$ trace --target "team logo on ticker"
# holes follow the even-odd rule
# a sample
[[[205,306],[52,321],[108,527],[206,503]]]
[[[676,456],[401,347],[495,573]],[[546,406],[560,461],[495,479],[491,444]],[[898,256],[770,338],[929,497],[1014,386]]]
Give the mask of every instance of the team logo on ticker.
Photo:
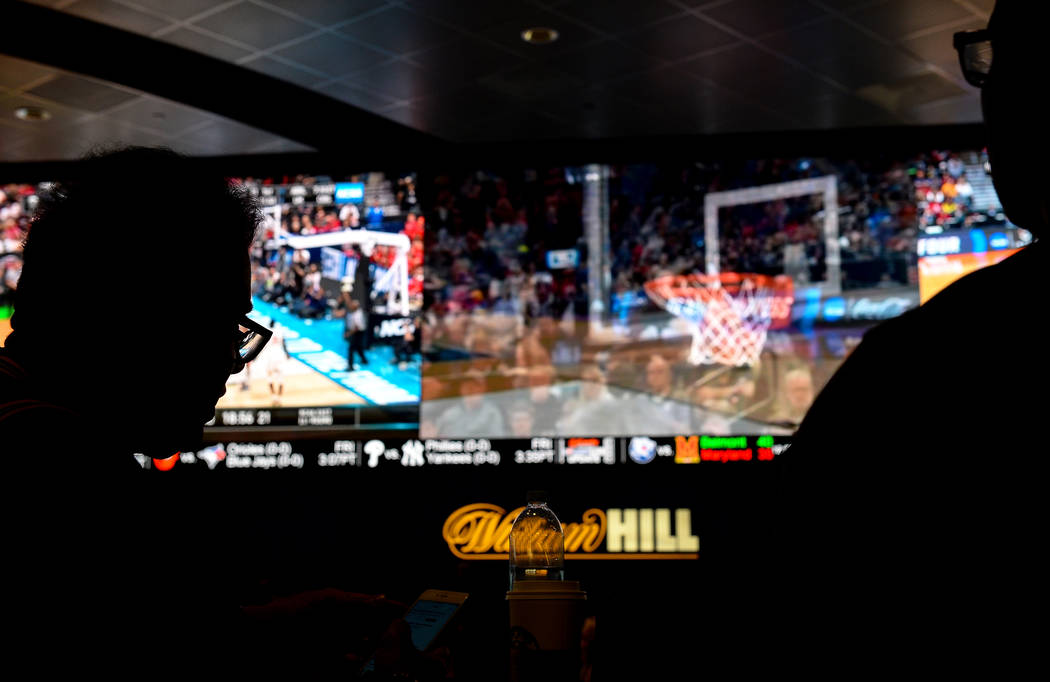
[[[384,455],[386,449],[385,445],[382,441],[373,439],[366,442],[363,447],[364,453],[368,456],[367,465],[370,469],[378,466],[379,459]]]
[[[629,441],[628,450],[628,454],[631,460],[639,464],[645,464],[651,462],[656,456],[657,443],[651,438],[645,437],[634,437]]]
[[[699,463],[700,459],[699,436],[675,436],[675,463]]]

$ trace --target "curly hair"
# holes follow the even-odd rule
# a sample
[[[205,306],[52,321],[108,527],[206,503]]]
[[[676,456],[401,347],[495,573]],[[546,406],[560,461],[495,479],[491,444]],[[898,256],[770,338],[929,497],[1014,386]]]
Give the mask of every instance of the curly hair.
[[[160,305],[177,314],[191,314],[208,309],[201,305],[240,275],[238,258],[246,256],[261,222],[261,213],[249,193],[220,176],[201,173],[189,158],[165,148],[127,147],[93,152],[79,164],[75,177],[53,185],[45,191],[24,243],[24,264],[16,296],[10,343],[38,343],[57,331],[100,322],[122,328],[133,327]]]

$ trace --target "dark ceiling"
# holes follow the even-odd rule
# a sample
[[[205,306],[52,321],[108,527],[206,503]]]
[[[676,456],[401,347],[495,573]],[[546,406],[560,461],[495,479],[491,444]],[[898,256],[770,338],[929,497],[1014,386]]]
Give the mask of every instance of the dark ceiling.
[[[92,72],[76,75],[77,63],[62,64],[63,71],[26,60],[0,60],[0,133],[18,143],[0,142],[0,161],[71,157],[79,153],[61,140],[90,136],[92,130],[130,129],[152,136],[194,154],[306,150],[320,145],[303,130],[312,110],[344,111],[353,116],[356,108],[448,141],[471,142],[518,139],[597,138],[659,134],[683,135],[975,122],[981,120],[976,91],[962,80],[950,39],[954,31],[985,26],[994,0],[555,0],[539,2],[496,0],[232,0],[58,0],[33,3],[223,61],[226,66],[273,78],[256,80],[255,106],[280,108],[284,118],[300,117],[300,127],[271,125],[263,117],[253,120],[179,97],[166,100],[160,75],[157,89]],[[12,123],[9,108],[29,102],[56,108],[50,132]],[[555,28],[561,37],[550,45],[529,45],[520,38],[521,30],[535,26]],[[290,102],[300,90],[282,84],[298,86],[319,96],[300,111]],[[198,79],[207,80],[208,72],[194,61]]]

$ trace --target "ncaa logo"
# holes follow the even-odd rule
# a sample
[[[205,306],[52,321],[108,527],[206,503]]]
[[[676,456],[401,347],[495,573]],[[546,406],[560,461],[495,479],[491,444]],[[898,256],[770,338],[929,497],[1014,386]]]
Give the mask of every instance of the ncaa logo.
[[[648,463],[654,459],[656,455],[656,443],[653,439],[646,437],[635,437],[630,440],[628,448],[628,453],[631,460],[639,464],[644,464]]]

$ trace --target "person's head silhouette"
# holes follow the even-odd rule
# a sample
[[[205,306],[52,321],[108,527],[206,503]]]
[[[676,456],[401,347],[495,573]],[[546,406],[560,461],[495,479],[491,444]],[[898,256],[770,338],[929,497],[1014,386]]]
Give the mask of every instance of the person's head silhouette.
[[[1046,190],[1050,177],[1050,142],[1044,108],[1040,103],[1043,94],[1046,62],[1045,20],[1050,14],[1041,4],[1014,0],[999,0],[996,4],[985,37],[990,40],[990,51],[984,52],[985,58],[981,60],[982,47],[974,45],[972,54],[983,74],[977,77],[982,89],[982,105],[988,136],[988,149],[994,185],[1009,220],[1040,236],[1050,224],[1050,193]]]
[[[26,371],[19,390],[27,397],[75,414],[86,448],[103,446],[118,452],[135,451],[162,457],[197,444],[231,373],[242,369],[247,338],[239,323],[251,308],[249,249],[261,220],[252,198],[220,176],[204,175],[186,158],[164,149],[127,148],[86,158],[73,180],[53,187],[31,226],[24,247],[24,264],[5,354]],[[15,429],[9,420],[7,432],[48,441],[49,434],[30,429]]]

